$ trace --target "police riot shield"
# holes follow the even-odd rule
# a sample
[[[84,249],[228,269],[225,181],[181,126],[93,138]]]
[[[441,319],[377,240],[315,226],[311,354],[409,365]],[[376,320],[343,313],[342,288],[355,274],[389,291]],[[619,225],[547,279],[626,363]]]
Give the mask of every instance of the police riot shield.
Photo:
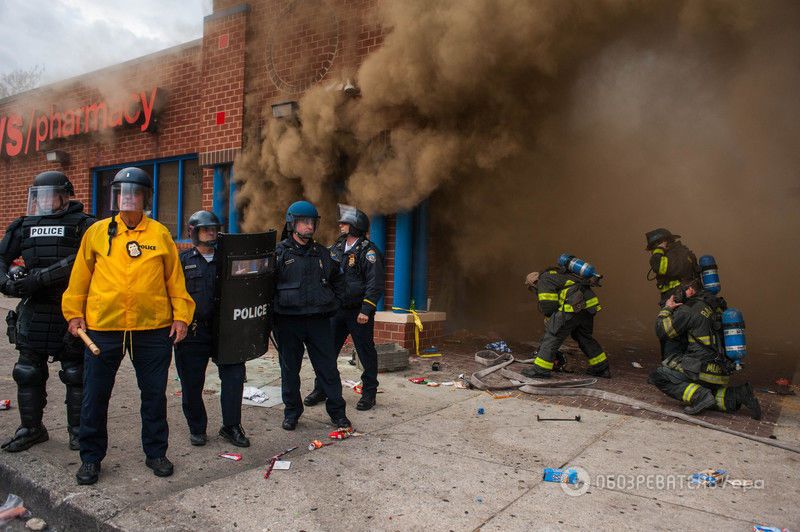
[[[218,364],[236,364],[259,357],[267,352],[271,329],[272,307],[274,292],[274,281],[276,234],[273,230],[265,233],[237,234],[219,233],[217,243],[217,277],[215,299],[214,327],[217,359]]]

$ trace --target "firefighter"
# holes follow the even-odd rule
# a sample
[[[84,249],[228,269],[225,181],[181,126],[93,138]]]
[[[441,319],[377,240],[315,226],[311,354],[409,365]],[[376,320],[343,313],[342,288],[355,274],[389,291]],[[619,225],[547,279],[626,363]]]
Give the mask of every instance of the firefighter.
[[[62,310],[72,334],[77,335],[79,328],[85,330],[101,352],[96,357],[87,349],[84,353],[84,389],[81,413],[80,442],[81,465],[76,474],[77,484],[93,484],[98,480],[102,461],[108,449],[107,419],[109,402],[118,369],[126,351],[130,356],[141,394],[142,444],[146,457],[145,465],[157,476],[164,477],[173,474],[173,465],[166,456],[168,436],[166,389],[173,344],[185,338],[196,305],[187,292],[177,249],[168,228],[144,215],[153,191],[149,174],[132,166],[118,171],[111,184],[112,217],[96,222],[86,233],[75,260],[68,287],[62,299]]]
[[[656,334],[673,340],[682,339],[687,348],[684,353],[671,354],[649,377],[649,381],[667,395],[685,403],[684,411],[690,415],[696,415],[709,408],[714,408],[723,412],[734,412],[744,405],[749,411],[753,419],[760,419],[761,411],[759,403],[748,383],[736,386],[728,386],[732,369],[730,361],[723,355],[723,345],[719,327],[715,325],[716,310],[708,305],[708,299],[701,290],[699,281],[694,280],[680,285],[679,290],[667,299],[656,320]]]
[[[374,338],[374,317],[378,302],[383,295],[384,285],[384,272],[382,256],[377,248],[367,237],[369,229],[369,218],[364,212],[350,206],[339,204],[339,224],[340,236],[330,249],[332,258],[338,265],[345,278],[346,290],[343,304],[332,320],[336,354],[340,352],[348,335],[352,336],[355,349],[363,367],[362,380],[362,395],[356,406],[357,410],[370,410],[375,404],[378,385],[377,374],[378,364]],[[317,378],[314,389],[304,400],[305,406],[313,406],[325,400],[325,395]]]
[[[334,425],[341,429],[352,428],[346,414],[346,405],[342,395],[342,387],[336,361],[337,357],[330,321],[338,309],[345,294],[344,278],[328,249],[312,240],[320,219],[316,206],[306,201],[297,201],[288,207],[282,241],[276,245],[276,270],[274,308],[274,331],[279,353],[284,409],[283,430],[294,430],[303,411],[299,376],[305,347],[326,399],[326,409]]]
[[[648,279],[652,280],[649,275],[653,273],[660,296],[659,306],[663,307],[667,299],[674,294],[681,283],[699,279],[700,270],[696,256],[690,249],[680,242],[680,235],[675,235],[662,227],[646,233],[646,250],[651,253]]]
[[[11,375],[17,384],[21,424],[11,439],[2,444],[2,449],[11,452],[23,451],[50,438],[42,422],[43,412],[47,401],[48,357],[60,361],[59,378],[66,386],[67,425],[70,449],[77,450],[82,395],[83,347],[81,342],[66,334],[67,324],[60,311],[60,303],[83,235],[95,219],[83,212],[83,204],[69,199],[74,195],[73,186],[65,174],[57,171],[47,171],[36,176],[29,190],[27,213],[10,224],[0,245],[0,291],[9,296],[22,298],[16,310],[8,314],[9,338],[20,353]],[[10,277],[11,262],[21,256],[26,266]]]
[[[537,294],[539,309],[545,316],[545,331],[536,357],[532,366],[521,371],[524,375],[534,378],[545,378],[550,377],[558,355],[558,351],[564,340],[571,335],[588,359],[587,374],[605,378],[611,377],[608,359],[600,344],[592,337],[595,314],[601,310],[598,299],[591,288],[595,281],[579,278],[562,267],[548,269],[542,272],[532,272],[526,277],[525,285]]]
[[[197,306],[186,339],[175,346],[175,361],[182,388],[182,406],[190,431],[190,444],[197,446],[206,445],[207,416],[202,397],[207,365],[210,359],[216,360],[215,345],[212,336],[212,325],[217,265],[215,257],[216,240],[221,226],[219,219],[211,212],[202,210],[193,214],[188,221],[189,234],[193,247],[180,254],[180,260],[183,267],[187,290]],[[245,363],[235,364],[217,364],[221,385],[220,400],[223,424],[218,434],[236,447],[249,447],[250,443],[241,425],[241,407],[245,376]]]

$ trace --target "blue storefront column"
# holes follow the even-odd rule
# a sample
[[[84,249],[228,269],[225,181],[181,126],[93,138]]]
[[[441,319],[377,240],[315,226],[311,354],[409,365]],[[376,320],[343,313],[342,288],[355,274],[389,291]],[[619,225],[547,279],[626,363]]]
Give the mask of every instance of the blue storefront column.
[[[393,306],[402,309],[409,309],[411,300],[411,278],[413,227],[413,212],[404,212],[396,214],[395,241]],[[406,311],[397,310],[393,312],[401,313]]]
[[[385,217],[381,215],[376,215],[371,218],[370,225],[369,238],[375,245],[383,255],[385,258],[386,242],[386,232]],[[384,310],[384,299],[382,296],[377,303],[377,310],[380,311]]]

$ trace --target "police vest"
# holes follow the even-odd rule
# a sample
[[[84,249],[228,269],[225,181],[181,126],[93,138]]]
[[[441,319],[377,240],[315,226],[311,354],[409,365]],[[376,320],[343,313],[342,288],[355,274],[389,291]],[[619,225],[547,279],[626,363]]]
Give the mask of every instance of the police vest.
[[[338,266],[331,258],[330,252],[324,247],[315,242],[305,246],[296,245],[290,238],[280,242],[276,247],[276,290],[274,304],[275,314],[311,316],[334,313],[339,304],[330,281]]]
[[[61,260],[77,253],[81,242],[82,232],[85,228],[86,222],[90,217],[81,211],[69,212],[61,216],[24,216],[21,226],[21,254],[28,270],[36,268],[45,268]]]

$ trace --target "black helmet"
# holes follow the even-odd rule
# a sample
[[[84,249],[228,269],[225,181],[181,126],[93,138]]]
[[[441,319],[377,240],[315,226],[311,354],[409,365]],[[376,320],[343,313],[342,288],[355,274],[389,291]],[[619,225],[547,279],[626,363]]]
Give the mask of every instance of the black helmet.
[[[111,189],[110,208],[112,212],[123,211],[143,211],[148,210],[150,202],[152,198],[152,181],[150,175],[145,171],[136,167],[128,167],[121,170],[117,173],[111,183]],[[141,201],[137,198],[141,197]]]
[[[662,228],[658,228],[645,234],[646,238],[646,249],[651,250],[658,246],[661,242],[672,242],[678,240],[681,236],[672,234],[668,229]]]
[[[30,216],[44,216],[56,214],[66,210],[69,205],[69,198],[74,195],[74,187],[64,173],[57,171],[46,171],[37,175],[28,190],[28,201],[26,214]]]
[[[73,185],[65,174],[59,171],[46,171],[37,175],[34,179],[32,186],[38,187],[39,186],[43,186],[64,187],[64,189],[70,196],[74,196],[75,194]]]
[[[349,234],[356,237],[364,236],[369,231],[370,223],[369,217],[363,211],[359,210],[352,206],[342,204],[338,204],[339,214],[338,223],[347,224],[350,226]]]
[[[202,244],[212,247],[216,246],[216,240],[210,241],[200,241],[198,229],[202,227],[216,227],[218,230],[221,226],[221,223],[218,218],[214,213],[204,210],[200,210],[191,215],[187,222],[190,239],[195,246]]]

